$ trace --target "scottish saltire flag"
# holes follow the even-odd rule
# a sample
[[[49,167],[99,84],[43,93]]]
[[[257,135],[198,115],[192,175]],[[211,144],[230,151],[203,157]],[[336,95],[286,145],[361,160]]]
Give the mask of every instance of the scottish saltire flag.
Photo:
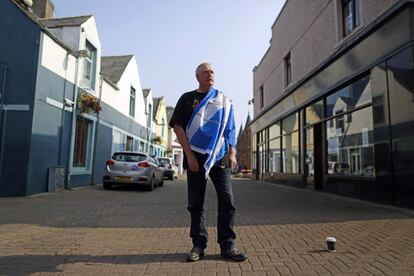
[[[207,178],[210,170],[217,161],[223,158],[225,154],[229,149],[230,145],[235,146],[235,126],[233,108],[230,99],[221,92],[213,88],[210,88],[203,100],[197,106],[194,110],[187,125],[186,134],[192,150],[204,154],[208,156],[204,166]]]

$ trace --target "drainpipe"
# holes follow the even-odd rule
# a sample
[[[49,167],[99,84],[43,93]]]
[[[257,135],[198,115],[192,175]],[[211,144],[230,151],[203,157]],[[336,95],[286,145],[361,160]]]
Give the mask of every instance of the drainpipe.
[[[95,185],[95,180],[96,167],[95,169],[96,163],[97,146],[98,142],[98,132],[100,121],[100,112],[97,113],[97,118],[94,136],[93,148],[92,165],[92,185]],[[102,75],[100,75],[99,94],[98,101],[100,107],[101,105],[102,89],[103,79]]]
[[[79,71],[80,59],[84,53],[85,50],[81,50],[73,53],[76,58],[75,81],[75,82],[72,111],[71,133],[70,138],[69,156],[68,171],[66,184],[65,189],[70,188],[71,181],[71,177],[73,173],[73,169],[74,147],[75,139],[77,112],[77,101],[79,90]]]
[[[63,104],[61,120],[61,126],[59,134],[59,141],[58,158],[57,163],[59,166],[62,165],[62,157],[61,159],[63,144],[63,137],[65,122],[65,113],[66,113],[65,109],[68,105],[66,102],[66,93],[67,77],[69,58],[70,53],[68,52],[66,53],[65,64],[65,74],[63,92],[63,98],[62,100]]]

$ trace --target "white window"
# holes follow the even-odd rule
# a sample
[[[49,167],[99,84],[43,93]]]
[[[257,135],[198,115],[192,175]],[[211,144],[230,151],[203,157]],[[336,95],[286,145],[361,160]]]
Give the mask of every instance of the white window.
[[[129,111],[129,115],[133,117],[135,116],[135,104],[136,92],[134,88],[132,86],[130,89],[130,96]]]
[[[94,89],[95,87],[95,75],[96,69],[95,71],[96,63],[96,50],[93,46],[92,44],[87,41],[86,41],[85,45],[86,55],[83,59],[83,73],[82,84],[88,88]]]

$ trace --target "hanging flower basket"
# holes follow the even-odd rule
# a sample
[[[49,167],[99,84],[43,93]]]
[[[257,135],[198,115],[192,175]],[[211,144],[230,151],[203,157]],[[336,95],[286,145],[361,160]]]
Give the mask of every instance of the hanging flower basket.
[[[98,99],[92,95],[86,92],[81,92],[78,97],[77,104],[80,113],[88,113],[92,111],[93,112],[97,114],[102,110]]]
[[[152,138],[152,142],[158,144],[160,144],[162,142],[162,138],[159,136],[155,136],[157,137]]]

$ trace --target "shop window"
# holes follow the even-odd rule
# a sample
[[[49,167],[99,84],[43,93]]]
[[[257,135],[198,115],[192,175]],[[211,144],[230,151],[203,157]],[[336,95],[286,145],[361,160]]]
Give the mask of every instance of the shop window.
[[[270,140],[269,143],[269,172],[281,172],[281,138],[275,138],[277,139]]]
[[[296,113],[282,120],[282,146],[281,150],[282,158],[282,165],[284,173],[299,173],[299,149],[300,151],[299,144],[299,126],[298,113]]]
[[[384,106],[383,99],[383,95],[373,98],[373,116],[374,124],[380,124],[385,122]]]
[[[391,132],[392,146],[393,173],[397,204],[414,208],[413,200],[414,196],[414,84],[413,80],[414,72],[414,47],[409,47],[391,58],[387,63],[389,89],[390,109]]]
[[[371,85],[369,76],[366,76],[341,89],[333,94],[327,97],[326,106],[326,116],[329,117],[339,113],[339,111],[346,112],[350,111],[358,107],[372,102],[371,89]]]
[[[280,123],[278,122],[269,127],[269,139],[272,139],[277,137],[280,136],[281,132]]]
[[[327,173],[331,175],[338,175],[351,176],[366,177],[370,178],[375,177],[374,150],[373,139],[373,130],[372,107],[370,106],[348,114],[342,114],[332,119],[327,121],[327,127],[326,131],[327,139],[327,157],[328,161],[327,168]],[[338,127],[338,121],[340,125]]]
[[[89,155],[88,153],[91,142],[91,126],[92,122],[82,117],[78,116],[76,123],[76,131],[74,151],[73,167],[85,167],[86,169]]]
[[[306,125],[314,124],[320,122],[323,118],[324,111],[323,106],[323,102],[322,100],[315,103],[310,106],[306,107],[305,111],[306,115],[305,114],[306,118],[305,125],[308,126]]]
[[[284,119],[283,118],[282,127],[282,134],[285,134],[290,133],[296,130],[298,130],[299,126],[298,115],[298,113],[294,113],[294,114]]]

